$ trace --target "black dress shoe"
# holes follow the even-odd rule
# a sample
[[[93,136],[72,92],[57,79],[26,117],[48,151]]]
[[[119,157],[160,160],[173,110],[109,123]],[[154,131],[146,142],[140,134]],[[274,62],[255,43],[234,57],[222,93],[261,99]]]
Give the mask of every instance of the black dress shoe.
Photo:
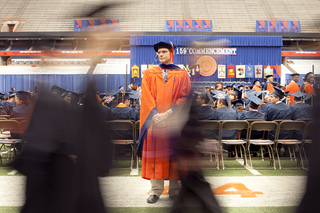
[[[148,203],[152,204],[157,202],[159,198],[159,197],[155,195],[150,195],[148,199],[147,198],[147,203]]]
[[[176,201],[178,199],[178,195],[173,195],[168,197],[174,201]]]

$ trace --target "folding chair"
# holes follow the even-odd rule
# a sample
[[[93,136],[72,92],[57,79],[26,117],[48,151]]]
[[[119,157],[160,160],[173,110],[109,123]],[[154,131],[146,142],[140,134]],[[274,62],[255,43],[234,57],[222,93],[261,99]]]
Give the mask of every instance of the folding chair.
[[[9,119],[10,117],[10,115],[0,115],[0,118],[4,118]]]
[[[311,118],[299,118],[301,119],[297,119],[297,121],[303,121],[307,124],[315,119]]]
[[[256,121],[252,123],[251,122],[250,131],[248,135],[248,148],[250,164],[251,168],[253,168],[252,164],[252,160],[250,150],[250,145],[256,145],[260,146],[262,161],[264,161],[264,155],[262,149],[263,146],[266,146],[269,154],[270,161],[270,165],[273,165],[273,168],[269,168],[265,167],[258,169],[276,169],[275,165],[275,161],[273,149],[272,145],[276,144],[275,143],[274,141],[267,139],[262,139],[264,138],[258,139],[251,139],[252,133],[252,131],[264,131],[264,132],[268,131],[268,132],[273,130],[277,131],[278,127],[278,123],[271,121]]]
[[[234,145],[235,147],[236,162],[237,160],[238,162],[238,155],[237,148],[239,148],[241,157],[242,159],[244,155],[244,169],[246,169],[247,160],[246,155],[246,150],[245,146],[247,142],[249,126],[249,122],[248,122],[244,120],[225,120],[227,121],[222,121],[220,130],[221,132],[221,143],[223,144],[230,145]],[[247,131],[247,135],[245,140],[239,139],[223,139],[223,130],[244,130],[246,129]],[[242,148],[244,153],[242,157],[242,155],[241,146]],[[223,165],[223,169],[225,169],[224,162],[222,162]]]
[[[302,144],[301,148],[303,152],[305,161],[306,163],[306,168],[304,169],[309,170],[308,158],[307,157],[305,149],[306,144],[312,144],[312,140],[309,135],[309,134],[311,135],[313,129],[314,121],[309,121],[311,122],[307,123],[306,132],[304,135],[303,139],[302,140]]]
[[[199,120],[199,122],[203,130],[208,130],[212,131],[213,134],[215,134],[215,130],[217,130],[219,131],[219,135],[217,139],[210,139],[206,138],[203,142],[200,142],[202,148],[204,152],[210,154],[210,161],[213,162],[212,157],[213,155],[216,162],[216,169],[219,169],[220,167],[220,157],[223,165],[223,160],[222,147],[220,137],[221,139],[220,128],[220,122],[215,120]]]
[[[14,120],[19,122],[20,124],[21,121],[25,121],[28,119],[24,117],[18,117],[16,118],[12,118],[9,120]]]
[[[135,139],[136,139],[135,134],[135,122],[132,120],[115,120],[107,122],[107,125],[108,129],[113,130],[128,130],[132,131],[133,136],[132,139],[124,140],[116,140],[118,139],[112,140],[112,142],[113,144],[118,145],[130,145],[132,150],[131,155],[131,164],[130,168],[132,171],[135,159],[134,156],[136,156],[136,152]],[[138,163],[136,160],[136,164],[138,170]]]
[[[300,145],[302,144],[302,140],[292,139],[278,139],[279,137],[280,130],[291,130],[293,136],[293,131],[296,130],[304,130],[303,136],[302,139],[306,133],[305,128],[306,130],[306,122],[302,121],[283,120],[278,126],[278,129],[276,137],[276,144],[275,149],[276,151],[279,164],[279,169],[284,169],[281,165],[279,154],[277,148],[278,144],[287,145],[289,150],[290,158],[291,162],[293,156],[295,161],[296,160],[295,151],[294,147],[298,150],[300,158],[301,166],[299,169],[304,169],[303,161],[302,156],[301,150],[299,146]],[[290,168],[293,169],[298,169],[296,168]],[[299,164],[299,160],[297,163]],[[292,148],[292,153],[291,151]]]
[[[0,162],[2,165],[2,155],[5,153],[9,154],[8,155],[7,160],[9,160],[13,159],[14,156],[16,156],[16,144],[21,143],[21,139],[1,139],[0,142]],[[18,122],[17,121],[9,120],[0,120],[0,129],[3,130],[3,129],[10,130],[16,130],[20,131],[20,126]],[[8,134],[7,137],[8,138],[12,135]],[[9,148],[9,150],[8,151],[4,148]],[[2,151],[3,150],[5,151]]]

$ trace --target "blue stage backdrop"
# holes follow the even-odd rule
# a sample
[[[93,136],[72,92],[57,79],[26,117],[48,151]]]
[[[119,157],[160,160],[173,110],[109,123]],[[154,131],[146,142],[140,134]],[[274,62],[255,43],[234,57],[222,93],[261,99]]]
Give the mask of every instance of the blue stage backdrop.
[[[153,48],[154,44],[160,41],[171,41],[180,48],[236,48],[236,54],[231,55],[213,54],[209,55],[216,61],[217,65],[235,65],[262,65],[262,67],[265,65],[281,65],[281,58],[282,36],[227,36],[179,35],[158,36],[150,35],[133,35],[130,40],[130,48],[131,54],[130,59],[130,65],[138,65],[141,71],[141,65],[159,64],[154,59],[156,54]],[[206,54],[175,54],[174,64],[192,65],[196,64],[198,59]],[[198,76],[197,81],[238,81],[253,82],[257,78],[227,78],[227,73],[225,78],[218,78],[218,71],[216,70],[214,74],[206,77],[201,75]],[[141,73],[139,78],[136,79],[136,83],[141,83]],[[192,47],[196,42],[202,46]],[[260,82],[267,81],[263,78],[259,78]],[[280,82],[280,79],[275,79],[275,81]]]

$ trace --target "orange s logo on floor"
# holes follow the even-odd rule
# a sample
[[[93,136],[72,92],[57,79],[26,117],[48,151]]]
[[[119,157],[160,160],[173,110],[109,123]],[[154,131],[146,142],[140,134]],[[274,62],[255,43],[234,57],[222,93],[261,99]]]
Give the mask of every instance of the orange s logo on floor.
[[[215,195],[241,195],[241,197],[246,198],[258,197],[255,195],[257,194],[263,194],[262,192],[258,191],[253,191],[247,188],[244,184],[240,183],[227,183],[212,190]],[[225,191],[229,189],[232,188],[236,189],[236,191]]]
[[[256,194],[263,194],[262,192],[258,191],[253,191],[247,188],[244,184],[240,183],[228,183],[211,190],[216,195],[241,195],[241,197],[246,198],[250,198],[257,197]],[[162,194],[160,195],[168,195],[169,185],[168,185],[164,187],[164,190]],[[230,189],[233,188],[237,190],[235,191],[225,191],[229,189]],[[181,182],[180,185],[181,187]],[[149,192],[148,193],[149,195]]]

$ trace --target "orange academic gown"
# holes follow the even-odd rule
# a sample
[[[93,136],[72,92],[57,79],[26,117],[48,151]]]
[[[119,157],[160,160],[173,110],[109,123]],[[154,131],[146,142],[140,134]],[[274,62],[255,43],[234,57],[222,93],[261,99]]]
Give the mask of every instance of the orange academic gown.
[[[254,85],[252,89],[252,90],[261,91],[260,87],[259,87],[255,85]]]
[[[142,83],[141,103],[140,114],[140,139],[138,147],[138,156],[140,151],[142,148],[142,178],[149,179],[179,179],[178,169],[178,165],[173,159],[171,154],[172,150],[170,146],[170,138],[167,131],[170,129],[170,124],[167,120],[165,129],[158,126],[152,122],[152,117],[156,114],[165,112],[171,108],[175,114],[178,111],[182,104],[186,99],[191,89],[190,79],[187,72],[185,70],[177,69],[169,69],[167,77],[167,82],[165,85],[161,68],[158,66],[147,69],[144,72]]]
[[[268,90],[269,92],[270,93],[274,91],[274,88],[271,82],[266,82],[265,86],[265,90]]]
[[[313,86],[309,83],[306,83],[304,86],[304,90],[303,88],[304,91],[303,92],[307,94],[307,95],[313,92],[315,92],[315,90],[314,90]],[[315,95],[315,93],[314,93],[314,97]]]
[[[290,95],[297,92],[301,92],[300,89],[300,87],[293,81],[291,81],[287,87],[285,91],[289,91],[289,93],[288,93],[290,96],[290,105],[294,105],[295,104],[294,100],[294,96]]]

